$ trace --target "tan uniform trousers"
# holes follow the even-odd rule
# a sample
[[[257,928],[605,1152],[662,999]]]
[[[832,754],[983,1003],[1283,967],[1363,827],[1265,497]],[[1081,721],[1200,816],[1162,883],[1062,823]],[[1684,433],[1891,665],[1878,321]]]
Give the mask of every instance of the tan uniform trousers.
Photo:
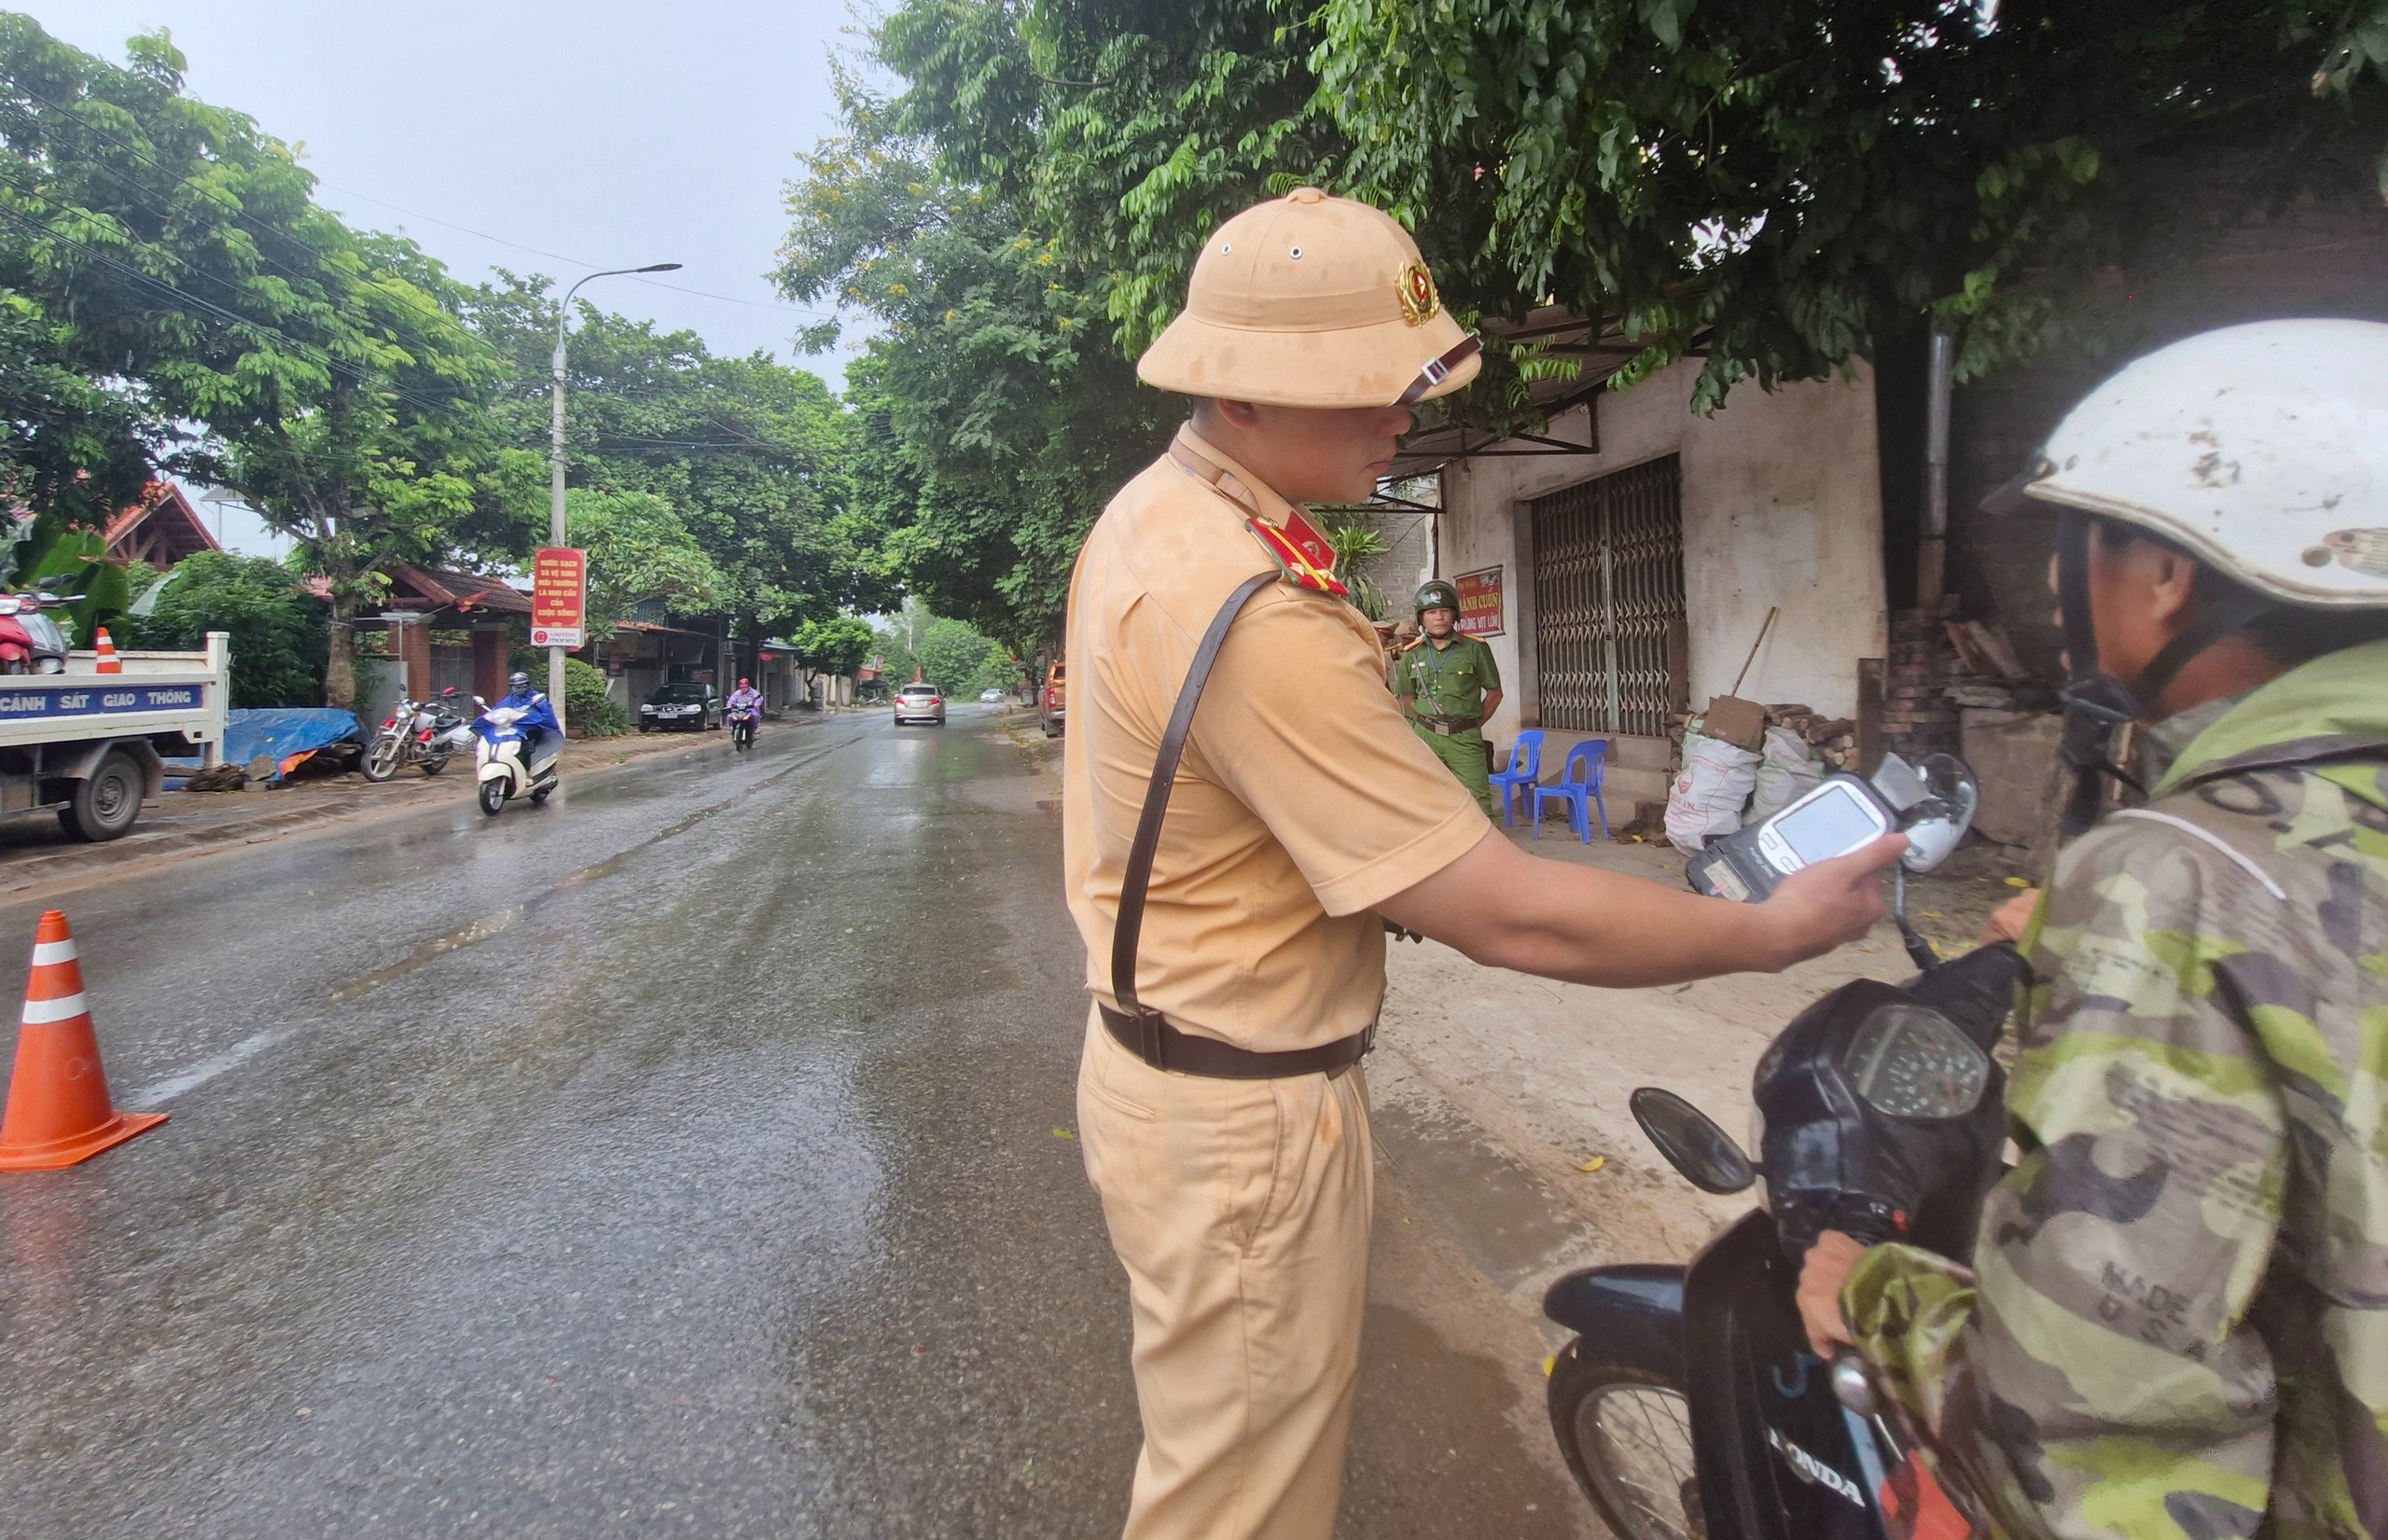
[[[1326,1540],[1334,1529],[1358,1362],[1372,1206],[1371,1151],[1364,1075],[1356,1065],[1338,1075],[1241,1082],[1158,1072],[1120,1047],[1091,1019],[1078,1082],[1077,1114],[1088,1172],[1102,1200],[1113,1245],[1130,1278],[1135,1375],[1145,1438],[1133,1485],[1125,1540]]]

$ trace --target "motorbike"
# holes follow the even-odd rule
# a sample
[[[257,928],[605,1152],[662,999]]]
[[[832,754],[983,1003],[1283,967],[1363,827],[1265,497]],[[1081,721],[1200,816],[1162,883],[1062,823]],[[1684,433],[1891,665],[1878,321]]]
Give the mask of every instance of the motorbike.
[[[21,593],[13,595],[0,594],[0,674],[36,674],[62,673],[70,643],[56,620],[41,613],[45,606],[58,607],[65,602],[49,593]]]
[[[1571,1470],[1612,1531],[1628,1540],[1958,1540],[1978,1527],[1917,1451],[1915,1437],[1854,1353],[1826,1363],[1812,1351],[1794,1298],[1804,1256],[1822,1229],[1838,1229],[1867,1244],[1895,1240],[1966,1261],[1984,1199],[2002,1170],[2005,1076],[1992,1056],[2026,965],[2011,944],[1990,945],[1941,962],[1906,915],[1906,871],[1929,869],[1953,849],[1973,812],[1972,772],[1951,759],[1928,777],[1952,793],[1927,799],[1909,821],[1918,865],[1898,867],[1892,913],[1921,974],[1905,983],[1853,979],[1810,1005],[1768,1047],[1754,1072],[1756,1158],[1689,1101],[1657,1087],[1638,1088],[1629,1101],[1637,1124],[1672,1166],[1701,1191],[1732,1195],[1764,1179],[1763,1202],[1713,1238],[1687,1266],[1628,1263],[1568,1273],[1548,1288],[1544,1312],[1576,1336],[1554,1359],[1548,1390],[1551,1423]]]
[[[468,725],[479,740],[477,750],[478,798],[482,812],[494,818],[508,800],[526,795],[535,805],[544,804],[560,784],[559,758],[562,744],[561,735],[552,735],[535,750],[522,722],[526,710],[503,705],[487,711]]]
[[[750,705],[730,709],[728,715],[734,746],[741,750],[751,748],[757,729],[757,710]]]
[[[426,776],[439,775],[470,729],[447,698],[421,702],[402,698],[380,726],[360,767],[368,782],[386,782],[407,764],[420,765]]]

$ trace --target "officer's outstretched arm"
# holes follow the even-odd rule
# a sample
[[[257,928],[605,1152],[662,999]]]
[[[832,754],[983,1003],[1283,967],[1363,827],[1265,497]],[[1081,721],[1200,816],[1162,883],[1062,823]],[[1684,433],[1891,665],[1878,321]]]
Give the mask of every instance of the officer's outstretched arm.
[[[1774,971],[1863,936],[1885,913],[1878,876],[1906,847],[1904,836],[1888,836],[1850,855],[1814,865],[1784,881],[1764,905],[1740,904],[1617,873],[1529,855],[1493,831],[1437,874],[1377,906],[1383,917],[1451,946],[1480,964],[1604,987],[1640,987],[1741,971]]]

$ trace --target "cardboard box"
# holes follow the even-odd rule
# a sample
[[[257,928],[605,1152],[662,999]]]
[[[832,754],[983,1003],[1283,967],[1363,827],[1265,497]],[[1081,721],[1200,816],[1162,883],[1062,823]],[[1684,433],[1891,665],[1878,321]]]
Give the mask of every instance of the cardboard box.
[[[1768,721],[1767,707],[1758,703],[1729,695],[1713,699],[1703,715],[1701,733],[1752,752],[1759,751]]]

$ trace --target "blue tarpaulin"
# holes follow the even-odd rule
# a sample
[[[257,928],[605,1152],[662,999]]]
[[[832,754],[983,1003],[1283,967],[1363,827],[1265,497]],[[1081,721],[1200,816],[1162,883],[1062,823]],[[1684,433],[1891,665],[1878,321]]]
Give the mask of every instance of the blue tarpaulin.
[[[294,757],[344,741],[364,739],[357,717],[349,711],[332,709],[275,708],[229,711],[222,746],[222,758],[229,764],[244,765],[260,755],[271,757],[278,768],[271,778],[278,781]],[[186,773],[200,768],[198,757],[166,759],[170,778],[179,770]]]

